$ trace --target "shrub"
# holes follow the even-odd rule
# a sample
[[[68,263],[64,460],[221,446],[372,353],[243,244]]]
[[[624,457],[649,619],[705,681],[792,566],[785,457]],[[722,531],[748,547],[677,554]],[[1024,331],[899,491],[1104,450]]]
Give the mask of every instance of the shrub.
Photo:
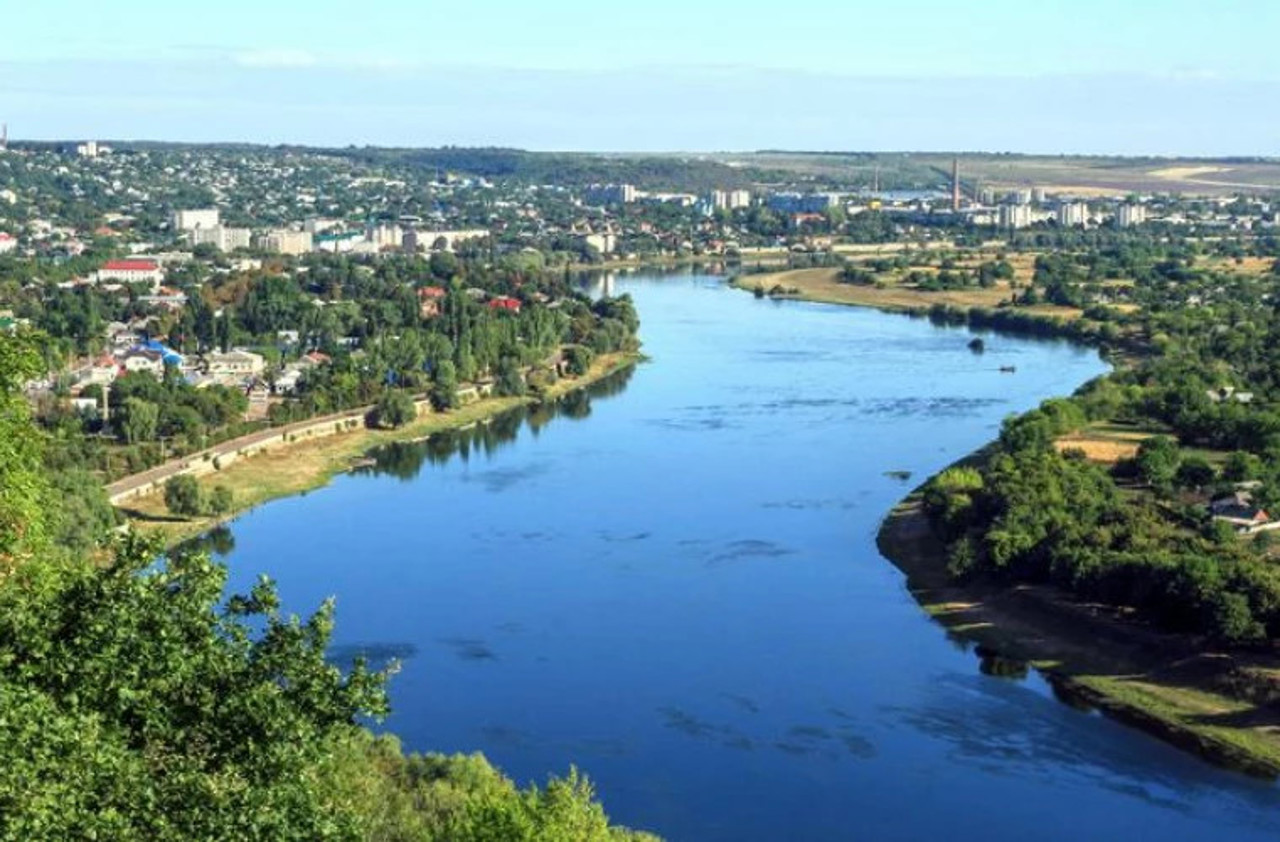
[[[194,477],[187,474],[182,474],[169,479],[164,485],[164,498],[166,506],[172,513],[189,517],[198,515],[204,510],[204,504],[202,490]]]
[[[412,399],[407,393],[397,390],[388,390],[381,395],[373,411],[376,425],[385,428],[396,428],[407,424],[416,417],[416,408]]]

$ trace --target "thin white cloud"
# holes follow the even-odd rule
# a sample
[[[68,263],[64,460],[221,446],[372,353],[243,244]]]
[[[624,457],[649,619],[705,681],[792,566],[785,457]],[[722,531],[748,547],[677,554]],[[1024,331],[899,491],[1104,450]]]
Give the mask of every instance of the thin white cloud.
[[[234,63],[242,67],[257,68],[304,68],[317,66],[320,62],[314,54],[305,50],[286,48],[272,48],[246,51],[233,54],[232,59]]]

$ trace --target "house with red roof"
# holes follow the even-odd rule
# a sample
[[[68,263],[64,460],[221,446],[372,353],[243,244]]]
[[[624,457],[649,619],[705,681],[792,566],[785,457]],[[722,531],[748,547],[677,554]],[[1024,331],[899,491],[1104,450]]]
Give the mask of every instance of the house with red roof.
[[[446,295],[446,290],[438,286],[428,286],[419,289],[418,294],[420,302],[420,313],[422,318],[432,318],[440,314],[440,302]]]
[[[147,259],[121,259],[108,261],[96,272],[95,279],[98,283],[114,281],[125,283],[146,283],[150,285],[153,294],[157,293],[164,279],[164,272],[157,262]]]
[[[0,232],[0,254],[11,252],[17,248],[18,242],[14,236],[5,232]]]
[[[515,313],[519,313],[521,306],[521,302],[517,299],[507,296],[497,296],[489,301],[488,305],[491,310],[503,310]]]

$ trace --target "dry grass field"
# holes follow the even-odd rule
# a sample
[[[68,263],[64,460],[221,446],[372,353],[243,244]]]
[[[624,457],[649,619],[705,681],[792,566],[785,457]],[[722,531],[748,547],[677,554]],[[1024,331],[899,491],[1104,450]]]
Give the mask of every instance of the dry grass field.
[[[1116,199],[1130,193],[1182,193],[1196,195],[1225,195],[1237,192],[1269,192],[1280,188],[1280,160],[1238,160],[961,154],[959,160],[961,176],[967,190],[976,183],[996,188],[1039,186],[1050,192]],[[919,188],[945,189],[954,155],[948,154],[820,154],[791,152],[783,153],[750,153],[709,157],[815,177],[869,184],[873,173],[878,173],[883,183],[904,183]]]
[[[902,311],[942,304],[963,308],[979,307],[993,309],[1010,300],[1013,292],[1005,282],[989,288],[976,287],[956,290],[928,291],[903,283],[899,273],[888,273],[876,286],[848,284],[839,282],[839,270],[832,268],[814,268],[744,276],[738,281],[743,287],[751,288],[759,284],[768,289],[775,285],[795,290],[792,296],[812,301],[872,307],[885,310]],[[1079,309],[1054,305],[1041,305],[1020,309],[1024,312],[1066,319],[1078,318],[1082,313]],[[1033,256],[1015,255],[1009,261],[1015,265],[1016,281],[1030,279]],[[916,267],[915,271],[937,271],[936,267]]]

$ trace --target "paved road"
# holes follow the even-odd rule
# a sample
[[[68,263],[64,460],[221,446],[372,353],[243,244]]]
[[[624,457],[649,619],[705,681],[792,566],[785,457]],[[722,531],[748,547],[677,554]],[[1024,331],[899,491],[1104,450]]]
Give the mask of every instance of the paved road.
[[[166,480],[186,470],[193,464],[225,455],[279,436],[330,423],[363,418],[373,407],[369,406],[309,419],[280,427],[273,427],[223,442],[212,447],[169,461],[140,473],[123,478],[106,486],[107,497],[112,500],[149,484]]]

